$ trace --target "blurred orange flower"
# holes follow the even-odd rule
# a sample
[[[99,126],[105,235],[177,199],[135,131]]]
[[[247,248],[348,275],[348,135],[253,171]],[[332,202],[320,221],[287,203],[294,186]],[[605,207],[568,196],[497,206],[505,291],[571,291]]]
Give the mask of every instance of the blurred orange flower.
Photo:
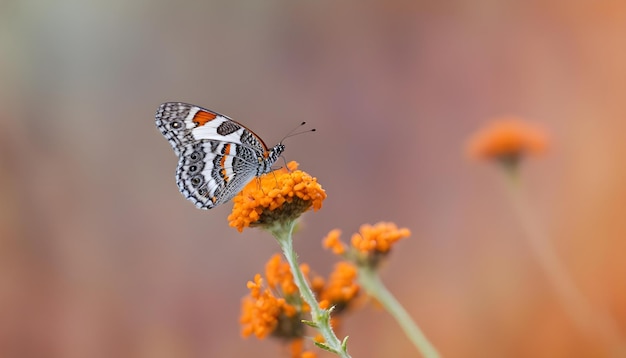
[[[303,337],[304,331],[304,326],[301,321],[302,313],[310,310],[309,306],[302,301],[297,287],[294,282],[292,273],[287,262],[282,261],[280,254],[274,254],[266,264],[265,272],[267,287],[263,286],[263,279],[260,274],[256,275],[254,281],[247,284],[250,294],[242,300],[242,312],[240,320],[242,327],[242,336],[247,337],[253,334],[258,338],[262,339],[269,335],[290,340]],[[308,266],[304,264],[299,267],[307,277],[309,270]]]
[[[340,262],[335,265],[334,271],[330,275],[327,283],[323,283],[323,279],[318,279],[314,285],[320,301],[320,307],[327,309],[333,306],[335,307],[334,314],[340,313],[346,309],[349,305],[357,296],[360,291],[360,287],[357,281],[357,270],[355,266],[348,262]]]
[[[288,263],[282,260],[282,256],[279,254],[274,254],[266,264],[265,272],[268,284],[271,288],[276,290],[279,289],[285,296],[299,295],[298,288],[295,284],[291,270]],[[303,264],[299,266],[306,278],[309,271],[309,265]]]
[[[372,226],[368,224],[362,225],[358,233],[353,234],[351,241],[352,246],[361,252],[366,253],[376,252],[381,253],[386,253],[390,250],[394,243],[403,238],[410,236],[410,230],[406,228],[398,228],[394,223],[388,222],[380,222]]]
[[[335,229],[330,231],[328,235],[323,239],[323,247],[331,249],[333,253],[337,255],[341,255],[345,253],[347,248],[345,244],[340,240],[341,231],[339,229]]]
[[[331,249],[335,254],[343,256],[359,265],[363,265],[376,266],[381,258],[387,254],[395,243],[401,239],[411,236],[410,230],[406,228],[398,228],[394,223],[388,222],[380,222],[374,225],[365,224],[361,226],[359,232],[352,235],[350,250],[340,239],[340,231],[336,229],[331,231],[323,240],[323,246],[328,249]]]
[[[303,213],[311,208],[318,211],[327,195],[315,178],[300,170],[297,170],[298,164],[292,161],[285,168],[263,175],[257,180],[251,181],[233,200],[234,204],[232,212],[228,218],[230,226],[241,232],[246,227],[260,226],[265,227],[271,227],[277,223],[291,222],[296,219]]]
[[[242,300],[242,312],[240,322],[242,325],[242,336],[247,337],[253,334],[261,340],[270,334],[275,334],[281,328],[278,323],[291,321],[295,318],[299,324],[299,317],[297,317],[297,310],[292,306],[288,304],[284,298],[278,298],[268,289],[264,289],[262,277],[258,273],[253,282],[249,281],[247,286],[251,294]]]
[[[475,133],[468,142],[466,150],[469,157],[475,159],[496,160],[516,164],[522,156],[526,154],[531,154],[535,155],[542,154],[546,151],[548,144],[548,137],[546,132],[540,127],[529,123],[515,117],[505,117],[495,120]]]

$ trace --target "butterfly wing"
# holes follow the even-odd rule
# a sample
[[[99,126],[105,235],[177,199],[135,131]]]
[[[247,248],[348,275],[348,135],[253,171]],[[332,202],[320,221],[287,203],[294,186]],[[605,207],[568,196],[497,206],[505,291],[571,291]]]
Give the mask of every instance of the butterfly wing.
[[[268,148],[261,138],[252,131],[243,125],[226,116],[199,106],[178,102],[168,102],[162,104],[156,112],[156,125],[163,135],[170,143],[178,155],[182,146],[204,139],[212,139],[244,146],[264,154],[268,152]]]
[[[172,146],[179,159],[176,178],[179,189],[184,196],[199,208],[210,209],[229,200],[260,172],[261,164],[258,158],[265,158],[268,154],[267,147],[260,138],[244,126],[221,114],[193,105],[176,102],[169,102],[161,105],[156,115],[156,125]]]
[[[165,138],[169,141],[176,154],[179,155],[182,148],[187,145],[197,142],[193,135],[193,130],[199,125],[205,124],[209,121],[219,117],[228,120],[226,116],[189,104],[176,102],[168,102],[161,105],[157,111],[155,118],[156,125]]]
[[[223,142],[207,140],[188,145],[182,148],[176,173],[176,179],[180,192],[198,208],[209,209],[228,201],[238,193],[251,180],[256,176],[258,164],[256,158],[248,158],[254,155],[250,149]]]

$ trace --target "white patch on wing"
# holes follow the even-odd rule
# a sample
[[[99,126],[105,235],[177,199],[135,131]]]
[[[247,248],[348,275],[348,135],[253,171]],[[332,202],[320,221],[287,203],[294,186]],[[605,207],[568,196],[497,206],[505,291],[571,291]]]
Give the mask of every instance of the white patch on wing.
[[[210,196],[214,196],[215,192],[218,187],[218,185],[214,178],[211,175],[211,169],[207,169],[202,171],[201,175],[203,175],[205,179],[206,183],[205,184]]]
[[[224,167],[226,176],[228,179],[229,182],[233,179],[234,175],[233,161],[235,157],[234,155],[230,154],[223,159],[225,159],[224,163]],[[234,146],[231,146],[231,153],[235,150]]]
[[[194,128],[192,131],[193,138],[197,140],[208,139],[221,141],[238,144],[241,144],[241,136],[245,128],[242,127],[238,130],[234,132],[224,136],[217,133],[217,128],[223,123],[228,121],[231,122],[229,119],[223,116],[219,115],[213,120],[208,122],[203,126]],[[240,126],[239,124],[236,125]]]
[[[194,128],[196,125],[197,124],[193,122],[193,120],[195,116],[200,110],[200,108],[193,106],[195,107],[191,107],[188,114],[185,118],[184,123],[185,121],[186,128]]]

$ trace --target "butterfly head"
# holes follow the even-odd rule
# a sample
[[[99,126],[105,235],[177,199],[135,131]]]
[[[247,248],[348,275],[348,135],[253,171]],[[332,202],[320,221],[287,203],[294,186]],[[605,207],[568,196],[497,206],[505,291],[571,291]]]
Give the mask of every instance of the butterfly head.
[[[276,159],[284,152],[285,148],[284,144],[280,143],[271,148],[270,151],[270,158],[273,154],[274,155]]]
[[[258,175],[267,173],[271,171],[273,165],[278,159],[285,150],[285,146],[281,143],[280,143],[269,149],[266,153],[265,158],[263,158],[263,164],[260,168]]]

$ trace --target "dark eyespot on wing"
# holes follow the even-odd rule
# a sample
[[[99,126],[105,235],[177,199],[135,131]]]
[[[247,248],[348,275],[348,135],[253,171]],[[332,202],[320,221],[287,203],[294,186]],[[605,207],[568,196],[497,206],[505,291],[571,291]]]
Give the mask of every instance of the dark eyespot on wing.
[[[161,105],[157,111],[155,117],[155,122],[157,127],[162,134],[170,143],[177,154],[179,155],[180,147],[188,143],[193,143],[193,138],[191,134],[191,129],[186,127],[184,120],[194,106],[182,103],[168,102]]]
[[[197,175],[193,177],[190,180],[191,185],[195,188],[197,188],[204,184],[204,177],[201,175]]]
[[[205,151],[203,147],[202,143],[196,143],[191,146],[191,150],[187,149],[186,148],[185,152],[181,154],[184,155],[186,160],[191,163],[194,163],[202,161],[206,155]]]

